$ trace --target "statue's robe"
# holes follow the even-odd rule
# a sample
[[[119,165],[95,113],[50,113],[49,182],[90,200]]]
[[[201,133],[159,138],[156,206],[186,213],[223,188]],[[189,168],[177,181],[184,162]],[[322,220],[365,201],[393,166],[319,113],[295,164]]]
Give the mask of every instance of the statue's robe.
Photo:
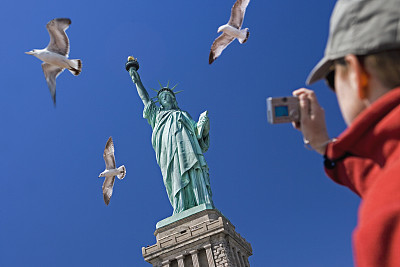
[[[149,102],[145,107],[143,113],[143,117],[147,119],[153,130],[152,137],[152,144],[156,154],[157,162],[161,170],[165,187],[171,204],[174,210],[174,214],[201,204],[208,204],[213,206],[208,167],[202,152],[207,152],[209,145],[209,135],[201,136],[197,136],[197,123],[192,119],[188,113],[179,109],[163,110],[153,102]]]

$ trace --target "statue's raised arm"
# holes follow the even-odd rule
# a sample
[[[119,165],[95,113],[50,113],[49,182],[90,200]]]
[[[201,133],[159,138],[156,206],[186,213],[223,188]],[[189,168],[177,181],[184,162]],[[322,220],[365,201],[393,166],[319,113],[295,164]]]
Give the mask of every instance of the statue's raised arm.
[[[137,60],[131,56],[129,56],[126,65],[126,69],[129,73],[132,79],[136,86],[138,94],[142,101],[145,106],[151,101],[148,93],[142,83],[139,75],[137,71],[139,68],[139,64]]]

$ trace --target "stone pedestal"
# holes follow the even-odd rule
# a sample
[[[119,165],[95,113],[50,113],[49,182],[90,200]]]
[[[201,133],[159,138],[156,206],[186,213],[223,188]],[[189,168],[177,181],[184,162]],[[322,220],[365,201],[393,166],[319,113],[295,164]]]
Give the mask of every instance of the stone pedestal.
[[[157,229],[154,234],[156,237],[156,244],[151,246],[143,247],[142,252],[144,259],[155,267],[250,267],[248,257],[252,255],[252,249],[250,244],[235,231],[235,227],[216,209],[205,209],[163,226]]]

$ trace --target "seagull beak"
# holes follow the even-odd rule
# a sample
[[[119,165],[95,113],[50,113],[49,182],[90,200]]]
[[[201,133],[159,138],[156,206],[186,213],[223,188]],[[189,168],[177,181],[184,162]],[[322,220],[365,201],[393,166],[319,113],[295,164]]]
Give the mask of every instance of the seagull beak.
[[[34,53],[31,51],[27,52],[24,52],[29,55],[33,55]]]

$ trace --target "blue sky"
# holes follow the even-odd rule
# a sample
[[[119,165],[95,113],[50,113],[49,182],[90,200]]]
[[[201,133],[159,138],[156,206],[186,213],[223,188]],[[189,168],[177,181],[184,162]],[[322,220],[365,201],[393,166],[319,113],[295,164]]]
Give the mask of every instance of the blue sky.
[[[325,267],[352,266],[351,234],[355,226],[359,199],[345,188],[335,184],[324,175],[321,156],[303,147],[301,134],[289,125],[271,125],[267,123],[265,99],[269,96],[284,96],[305,85],[305,80],[309,72],[322,56],[328,33],[329,17],[335,1],[308,0],[250,1],[243,26],[250,28],[250,38],[243,46],[235,40],[212,65],[208,65],[208,55],[213,40],[218,36],[217,28],[228,21],[233,1],[120,1],[4,1],[0,10],[1,55],[0,76],[0,108],[2,129],[0,135],[3,142],[0,156],[2,204],[0,208],[0,266],[151,266],[142,259],[141,247],[155,243],[154,231],[156,223],[172,214],[150,139],[152,130],[142,115],[143,105],[124,66],[127,56],[132,55],[139,59],[142,81],[152,97],[151,88],[159,88],[158,82],[178,84],[177,90],[185,90],[176,97],[180,107],[196,118],[205,110],[209,111],[211,126],[211,146],[205,156],[210,168],[214,204],[236,227],[237,231],[252,244],[254,254],[249,259],[251,266],[295,267]],[[82,58],[83,72],[75,78],[67,70],[57,78],[57,108],[53,106],[39,60],[23,53],[34,48],[44,48],[50,39],[45,24],[55,17],[69,17],[73,21],[67,32],[71,42],[70,58]],[[109,135],[114,139],[117,164],[124,164],[128,170],[125,179],[116,183],[109,207],[103,203],[101,187],[104,180],[96,177],[105,168],[102,154]],[[328,130],[333,138],[345,128],[334,94],[321,81],[312,86],[327,114]]]

